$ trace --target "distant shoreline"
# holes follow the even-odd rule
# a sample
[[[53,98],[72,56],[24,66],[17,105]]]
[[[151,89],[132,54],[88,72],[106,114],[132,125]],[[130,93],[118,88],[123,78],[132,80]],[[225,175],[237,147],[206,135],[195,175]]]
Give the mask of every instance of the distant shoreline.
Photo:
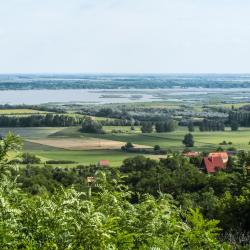
[[[66,75],[52,74],[10,74],[0,75],[0,90],[48,90],[73,89],[104,90],[102,89],[111,90],[120,89],[124,90],[137,89],[173,89],[178,88],[182,89],[193,88],[197,89],[200,88],[215,89],[246,88],[250,88],[250,74],[174,74],[163,75],[158,74],[152,75],[141,74],[137,75],[100,74],[96,75],[92,74],[71,74],[73,75],[65,74]]]

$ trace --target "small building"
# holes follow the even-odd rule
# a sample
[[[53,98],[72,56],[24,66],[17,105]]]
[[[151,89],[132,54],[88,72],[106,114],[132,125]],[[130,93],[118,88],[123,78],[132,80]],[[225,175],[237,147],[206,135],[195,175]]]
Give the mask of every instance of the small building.
[[[95,181],[95,177],[91,176],[90,176],[86,178],[86,180],[88,184],[96,182]]]
[[[220,170],[221,170],[225,169],[226,166],[225,165],[222,158],[219,156],[214,156],[210,157],[205,157],[203,158],[203,162],[202,166],[204,170],[205,169],[207,173],[214,173]]]
[[[195,152],[189,151],[191,152],[183,153],[183,156],[190,157],[190,158],[194,157],[198,157],[199,156],[199,152]]]
[[[212,152],[207,156],[210,157],[220,157],[222,160],[225,165],[228,161],[228,153],[226,152]]]
[[[107,160],[101,160],[98,162],[98,166],[101,167],[109,167],[110,166],[110,162]]]

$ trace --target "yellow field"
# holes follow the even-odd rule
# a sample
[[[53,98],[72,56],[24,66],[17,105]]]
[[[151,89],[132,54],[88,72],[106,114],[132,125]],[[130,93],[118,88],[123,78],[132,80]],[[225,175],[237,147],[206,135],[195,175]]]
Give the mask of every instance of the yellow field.
[[[27,140],[27,141],[38,144],[45,145],[57,148],[72,150],[84,150],[105,149],[120,149],[126,142],[110,140],[94,138],[64,138],[60,139],[47,139]],[[135,148],[152,148],[149,146],[141,145],[137,144],[133,144]]]
[[[30,109],[4,109],[0,110],[0,115],[15,115],[30,114],[41,114],[48,113],[48,112],[36,110]]]

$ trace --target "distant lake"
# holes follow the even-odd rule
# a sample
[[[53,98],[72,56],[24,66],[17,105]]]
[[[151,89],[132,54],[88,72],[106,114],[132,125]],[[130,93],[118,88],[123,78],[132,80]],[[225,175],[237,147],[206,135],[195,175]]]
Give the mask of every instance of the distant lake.
[[[227,89],[217,88],[219,89],[211,88],[173,88],[169,89],[126,89],[102,90],[92,89],[69,89],[47,90],[6,90],[0,91],[0,104],[27,104],[32,105],[48,103],[82,103],[91,104],[118,103],[137,102],[160,101],[169,101],[173,102],[193,100],[203,100],[208,97],[213,97],[228,100],[230,99],[235,100],[239,100],[250,101],[250,88],[237,88]]]

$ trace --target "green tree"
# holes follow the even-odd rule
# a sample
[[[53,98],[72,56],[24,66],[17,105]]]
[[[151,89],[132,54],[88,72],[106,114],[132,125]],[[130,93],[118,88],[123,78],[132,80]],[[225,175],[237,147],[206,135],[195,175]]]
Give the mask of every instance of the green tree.
[[[121,150],[126,151],[131,149],[135,147],[134,146],[131,142],[127,142],[124,146],[121,147]]]
[[[25,164],[40,164],[41,162],[40,158],[33,154],[26,152],[27,153],[23,153],[21,157],[22,159],[22,163]]]
[[[187,133],[184,137],[183,141],[182,141],[185,146],[188,147],[193,147],[194,145],[194,141],[193,136],[190,132],[188,135]]]
[[[232,131],[237,131],[239,128],[239,123],[236,121],[231,121],[230,126]]]
[[[153,132],[153,128],[152,123],[147,122],[143,122],[141,128],[142,133],[152,133]]]
[[[82,126],[81,131],[85,133],[103,133],[102,127],[101,123],[98,122],[89,117],[85,117],[82,123]]]
[[[157,133],[166,132],[172,132],[177,128],[177,124],[176,121],[172,120],[174,119],[170,119],[164,122],[158,122],[155,124],[155,128]]]
[[[154,147],[154,151],[158,151],[162,149],[161,148],[159,145],[155,145]]]
[[[188,128],[189,132],[194,132],[194,129],[195,131],[194,125],[192,121],[191,120],[188,124]]]

